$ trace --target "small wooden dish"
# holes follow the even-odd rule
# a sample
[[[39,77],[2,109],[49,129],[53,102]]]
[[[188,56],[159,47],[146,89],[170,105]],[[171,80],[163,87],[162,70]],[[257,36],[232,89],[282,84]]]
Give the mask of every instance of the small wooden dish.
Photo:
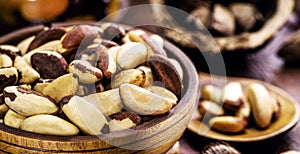
[[[181,11],[177,11],[170,13],[165,6],[166,5],[170,7],[174,7],[169,4],[167,0],[149,0],[150,4],[156,4],[151,6],[154,13],[152,15],[155,21],[160,25],[168,28],[162,28],[161,30],[164,35],[175,42],[185,47],[196,48],[201,48],[202,52],[207,52],[218,53],[218,52],[243,50],[254,49],[261,46],[274,36],[279,29],[286,23],[294,8],[295,0],[278,0],[270,1],[266,2],[267,5],[276,4],[275,10],[271,10],[267,8],[263,8],[265,12],[274,12],[271,17],[270,17],[265,21],[260,29],[256,31],[246,32],[229,36],[212,37],[210,33],[209,33],[203,25],[203,29],[193,30],[188,30],[190,25],[180,18],[180,16],[186,16]],[[180,24],[176,22],[176,18],[180,19]]]
[[[296,125],[299,120],[300,116],[300,111],[298,101],[283,90],[270,84],[260,81],[251,79],[231,77],[223,78],[225,77],[215,77],[211,78],[211,76],[203,73],[199,73],[199,79],[201,82],[201,87],[206,84],[211,84],[212,80],[215,85],[222,85],[227,82],[233,81],[237,81],[241,83],[244,91],[246,90],[247,85],[254,82],[262,84],[272,93],[276,95],[281,105],[281,114],[277,120],[271,123],[271,125],[266,129],[260,130],[256,128],[252,125],[246,128],[244,133],[239,134],[227,134],[221,133],[212,129],[205,124],[200,121],[198,112],[194,115],[192,121],[188,124],[188,129],[197,134],[201,136],[213,139],[228,141],[237,142],[249,142],[262,140],[270,138],[280,134],[289,130]]]
[[[184,87],[181,100],[178,103],[169,113],[159,116],[150,121],[139,126],[131,130],[127,130],[94,136],[70,136],[66,137],[58,136],[44,135],[27,132],[9,127],[3,124],[0,124],[0,151],[11,153],[44,153],[46,152],[61,153],[133,153],[137,152],[142,153],[165,153],[179,139],[185,130],[191,118],[199,97],[199,84],[196,71],[192,63],[183,52],[172,44],[166,41],[165,44],[165,48],[168,53],[168,56],[177,59],[182,66],[184,73],[184,79],[183,81]],[[27,28],[21,29],[4,36],[0,38],[0,44],[16,44],[21,40],[42,30],[44,26],[34,26]],[[68,26],[69,24],[62,24]]]

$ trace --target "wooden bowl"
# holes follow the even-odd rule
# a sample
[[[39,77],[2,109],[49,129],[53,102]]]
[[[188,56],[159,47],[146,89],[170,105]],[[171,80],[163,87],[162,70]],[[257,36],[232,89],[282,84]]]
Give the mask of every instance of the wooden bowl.
[[[95,136],[70,136],[66,137],[58,136],[44,135],[27,132],[9,127],[3,124],[0,124],[0,151],[11,153],[43,153],[47,152],[62,153],[131,153],[135,152],[146,153],[164,153],[179,139],[185,130],[189,122],[196,107],[199,97],[199,84],[196,71],[192,63],[182,51],[170,43],[166,41],[164,45],[169,57],[176,58],[182,66],[184,73],[184,79],[183,81],[184,87],[181,100],[178,103],[169,113],[156,117],[152,120],[139,126],[134,129]],[[15,44],[25,38],[42,30],[44,26],[34,26],[15,31],[0,38],[0,44]]]
[[[258,30],[240,33],[229,36],[213,36],[216,45],[213,43],[211,34],[204,30],[204,26],[195,30],[194,29],[190,30],[188,28],[193,26],[185,20],[186,15],[181,12],[177,11],[171,13],[168,9],[171,9],[164,6],[177,7],[173,4],[180,4],[180,2],[176,3],[169,3],[173,1],[161,0],[148,0],[152,4],[160,4],[158,5],[152,5],[152,9],[154,13],[152,14],[153,18],[159,25],[163,25],[166,27],[173,27],[171,28],[162,28],[160,31],[167,37],[177,43],[185,47],[194,48],[200,48],[205,50],[201,52],[209,52],[214,53],[242,50],[249,51],[249,49],[254,49],[259,47],[266,43],[270,39],[274,36],[279,29],[284,25],[290,16],[294,8],[295,0],[279,0],[257,1],[256,0],[240,1],[241,2],[247,2],[252,1],[261,7],[262,12],[266,12],[267,16],[272,15],[269,17],[267,17],[263,24]],[[277,6],[275,8],[271,8],[272,4]],[[193,4],[196,2],[190,1],[189,4]],[[227,2],[238,2],[236,1],[224,1]],[[182,39],[184,35],[187,39]],[[197,41],[198,46],[194,45]],[[215,1],[220,3],[223,1]],[[262,7],[260,3],[264,4]]]

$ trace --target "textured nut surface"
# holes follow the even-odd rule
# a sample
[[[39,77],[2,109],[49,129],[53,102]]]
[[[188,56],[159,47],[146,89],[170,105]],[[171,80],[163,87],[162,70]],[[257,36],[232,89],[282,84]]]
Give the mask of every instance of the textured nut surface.
[[[181,98],[181,92],[182,86],[180,78],[175,68],[171,63],[168,58],[165,57],[161,55],[155,54],[151,56],[149,61],[151,69],[156,81],[158,81],[162,82],[163,86],[164,86],[169,90],[174,93],[177,97],[177,98]]]
[[[122,112],[117,113],[110,116],[111,120],[112,119],[108,124],[110,131],[110,132],[121,131],[119,130],[129,129],[135,127],[141,123],[142,121],[141,117],[134,113],[126,111],[122,111]]]
[[[28,48],[28,51],[30,51],[37,48],[38,47],[48,42],[55,40],[59,40],[66,32],[65,28],[61,27],[51,27],[50,29],[39,32],[31,42]]]
[[[104,38],[108,40],[116,41],[116,42],[120,43],[123,37],[125,36],[126,32],[124,28],[116,24],[112,23],[104,23],[106,24],[102,24],[101,27],[103,30],[103,38]]]
[[[154,78],[150,67],[144,66],[140,66],[136,69],[138,69],[144,72],[145,76],[145,80],[141,86],[143,87],[147,87],[151,86],[152,82],[153,84]]]
[[[0,94],[6,86],[12,86],[16,84],[18,80],[18,73],[17,69],[13,67],[8,67],[10,68],[0,68]]]
[[[254,83],[250,84],[247,90],[247,97],[252,109],[255,122],[259,127],[264,128],[268,127],[270,125],[272,117],[273,111],[273,105],[272,100],[270,94],[266,88],[262,85],[257,83]]]
[[[11,127],[15,128],[19,128],[21,123],[22,123],[22,122],[26,117],[19,114],[10,109],[9,109],[5,115],[4,118],[4,124]]]
[[[175,103],[170,101],[172,100],[163,97],[138,86],[130,84],[122,84],[120,87],[120,95],[122,100],[125,107],[125,109],[127,109],[140,115],[156,115],[163,114],[169,111]]]
[[[121,68],[126,69],[130,69],[134,68],[140,64],[146,61],[147,55],[147,49],[143,43],[134,42],[130,42],[122,45],[120,50],[118,52],[117,59],[117,63]]]
[[[23,120],[23,121],[20,126],[21,129],[27,131],[42,134],[52,135],[67,136],[76,135],[79,133],[79,129],[75,126],[72,124],[58,117],[51,115],[46,115],[40,114],[42,115],[37,115],[29,117]]]
[[[7,55],[5,54],[1,54],[0,52],[0,68],[6,67],[10,67],[13,66],[13,62],[11,58]]]
[[[114,89],[102,92],[91,94],[84,97],[82,97],[92,104],[94,104],[104,115],[108,116],[112,114],[117,113],[122,111],[122,102],[120,97],[119,90],[118,88]]]
[[[247,123],[246,121],[240,118],[232,116],[220,116],[218,117],[214,117],[209,120],[209,125],[213,128],[219,131],[227,133],[237,133],[243,131]]]
[[[112,79],[111,86],[113,88],[117,88],[121,86],[121,85],[126,83],[133,84],[138,86],[142,85],[145,81],[145,75],[143,71],[136,69],[129,69],[127,70],[121,71],[120,73],[116,74],[114,78]]]
[[[31,63],[32,67],[40,73],[41,77],[46,78],[54,79],[66,73],[67,71],[68,65],[65,59],[58,53],[51,51],[38,51],[31,55]]]
[[[239,108],[243,101],[243,97],[244,97],[241,84],[238,82],[230,82],[225,85],[223,92],[223,96],[224,108],[225,108],[231,111],[235,111]]]
[[[18,56],[15,59],[14,66],[20,73],[21,77],[20,75],[19,83],[31,83],[40,78],[40,74],[29,65],[22,57]]]
[[[78,77],[73,74],[66,74],[54,80],[48,85],[45,87],[43,91],[42,91],[44,95],[48,96],[55,100],[56,103],[60,102],[61,99],[66,96],[74,96],[78,88]]]
[[[101,80],[103,76],[103,74],[101,70],[91,65],[88,61],[82,60],[73,60],[69,65],[69,69],[67,70],[71,73],[75,74],[79,77],[79,81],[83,83],[89,84],[94,83]]]
[[[37,92],[20,87],[16,86],[9,86],[4,89],[3,94],[5,103],[13,110],[19,114],[23,115],[24,116],[28,116],[40,114],[50,114],[55,113],[58,111],[58,107],[55,105],[54,101],[47,97]]]
[[[77,96],[75,96],[70,99],[68,103],[63,105],[62,109],[65,114],[75,125],[79,127],[80,130],[89,135],[98,135],[103,133],[101,131],[105,124],[107,124],[107,121],[104,115],[92,104],[85,99]]]
[[[203,87],[201,93],[201,98],[203,99],[212,101],[217,103],[221,103],[223,98],[223,90],[215,86],[209,84],[204,86]]]
[[[176,70],[181,80],[183,80],[184,73],[180,63],[175,59],[171,58],[168,58],[171,63],[172,63]]]
[[[15,60],[15,57],[19,56],[20,54],[21,56],[21,53],[19,49],[15,46],[11,45],[0,45],[0,53],[8,55],[12,60]]]
[[[176,105],[176,104],[178,100],[178,98],[170,91],[163,87],[157,86],[150,86],[146,88],[144,89],[146,89],[163,97],[167,99],[169,99],[171,100],[169,101],[175,103],[172,105]]]

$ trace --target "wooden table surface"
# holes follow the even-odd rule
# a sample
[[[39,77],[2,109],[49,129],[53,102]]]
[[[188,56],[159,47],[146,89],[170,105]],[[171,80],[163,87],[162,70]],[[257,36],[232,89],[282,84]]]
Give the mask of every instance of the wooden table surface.
[[[296,67],[286,66],[283,60],[276,55],[282,45],[283,41],[300,27],[297,18],[293,13],[287,23],[272,39],[259,49],[255,49],[255,52],[250,54],[244,54],[246,51],[227,53],[223,55],[225,63],[227,76],[244,77],[258,79],[272,84],[285,90],[293,96],[300,102],[300,66]],[[244,143],[233,143],[229,142],[229,144],[241,152],[246,154],[263,153],[270,153],[270,154],[283,152],[289,150],[296,150],[300,151],[300,122],[288,132],[287,132],[272,138],[258,142]],[[180,143],[181,153],[186,154],[200,153],[202,151],[203,147],[210,143],[216,141],[199,136],[188,130],[187,129],[182,137],[181,136]],[[132,23],[139,23],[143,24],[144,20],[149,20],[148,16],[151,15],[151,11],[146,9],[144,10],[139,10],[129,11],[122,22],[129,24]],[[205,63],[196,53],[200,53],[198,51],[194,51],[188,48],[180,48],[187,53],[194,63],[198,70],[206,72]],[[142,2],[134,1],[133,4],[141,4]],[[136,13],[140,11],[144,12],[142,14]]]

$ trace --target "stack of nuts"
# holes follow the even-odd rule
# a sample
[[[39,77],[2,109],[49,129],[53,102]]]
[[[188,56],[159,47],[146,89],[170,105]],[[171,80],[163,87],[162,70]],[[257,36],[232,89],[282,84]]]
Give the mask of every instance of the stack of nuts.
[[[263,14],[259,11],[254,3],[246,2],[230,2],[225,4],[221,4],[220,2],[215,3],[210,0],[201,0],[193,4],[186,4],[193,8],[192,10],[186,9],[192,16],[189,16],[186,20],[190,22],[193,21],[193,17],[198,21],[204,24],[198,25],[200,24],[195,23],[198,28],[202,29],[203,25],[209,29],[209,30],[215,34],[224,36],[228,36],[247,31],[253,31],[263,20]]]
[[[42,134],[66,136],[71,135],[76,135],[81,132],[87,135],[96,135],[133,128],[152,119],[157,115],[168,113],[177,103],[181,95],[183,72],[179,62],[168,57],[164,48],[164,41],[160,36],[148,33],[139,29],[126,30],[119,25],[111,23],[105,23],[99,26],[83,25],[77,25],[70,27],[58,27],[46,28],[37,34],[22,41],[16,46],[10,45],[0,45],[0,115],[4,124],[8,126],[23,130]]]
[[[223,89],[212,85],[207,85],[203,86],[202,93],[202,99],[199,104],[199,111],[201,115],[205,122],[214,129],[221,132],[226,133],[241,133],[247,126],[250,120],[253,119],[257,127],[261,129],[266,129],[275,120],[279,118],[280,112],[280,103],[275,95],[271,93],[262,85],[258,83],[250,83],[247,88],[247,92],[244,94],[242,89],[242,85],[238,82],[228,82]]]

